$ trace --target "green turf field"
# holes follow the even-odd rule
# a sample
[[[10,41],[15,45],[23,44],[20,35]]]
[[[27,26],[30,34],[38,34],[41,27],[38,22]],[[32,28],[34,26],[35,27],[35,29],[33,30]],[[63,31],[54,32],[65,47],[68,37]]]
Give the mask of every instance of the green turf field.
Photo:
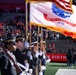
[[[55,75],[55,73],[56,73],[58,69],[76,69],[76,67],[67,67],[66,63],[53,63],[51,62],[46,64],[46,68],[45,75]]]
[[[46,66],[45,75],[55,75],[55,73],[56,73],[58,69],[76,69],[76,67],[67,67],[66,63],[57,63],[49,62],[51,63],[47,63]],[[0,73],[0,75],[1,75],[1,74]]]

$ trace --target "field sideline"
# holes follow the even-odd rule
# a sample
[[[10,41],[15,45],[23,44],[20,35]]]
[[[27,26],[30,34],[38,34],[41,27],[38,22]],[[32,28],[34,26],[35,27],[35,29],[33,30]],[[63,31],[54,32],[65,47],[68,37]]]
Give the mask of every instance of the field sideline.
[[[45,75],[55,75],[55,73],[56,73],[58,69],[76,69],[76,67],[67,67],[67,64],[65,63],[59,63],[49,62],[51,63],[47,63],[46,66]],[[0,73],[0,75],[1,75],[1,74]]]

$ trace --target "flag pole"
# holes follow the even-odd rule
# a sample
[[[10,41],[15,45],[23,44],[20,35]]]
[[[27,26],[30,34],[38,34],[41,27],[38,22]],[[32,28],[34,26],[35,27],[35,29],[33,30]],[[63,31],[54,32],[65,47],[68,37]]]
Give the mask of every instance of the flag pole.
[[[31,31],[31,27],[30,23],[29,23],[28,22],[29,26],[29,38],[28,36],[29,40],[30,48],[31,51],[31,42],[32,38],[31,40],[32,35]],[[28,5],[29,9],[28,7],[29,13],[28,17],[29,16],[29,22],[30,22],[30,17],[29,14],[30,16],[30,0],[28,0]]]
[[[26,41],[29,41],[30,49],[31,51],[31,25],[29,25],[30,19],[31,18],[27,16],[31,15],[29,14],[30,12],[30,0],[27,0],[26,5]],[[28,29],[29,26],[29,30]],[[28,33],[29,32],[29,35]]]
[[[25,1],[25,15],[26,13],[25,18],[26,19],[25,23],[26,27],[25,25],[25,38],[27,42],[27,24],[28,26],[27,20],[28,22],[27,17],[28,17],[27,14],[27,5],[28,1],[27,3],[26,0]]]
[[[32,38],[31,37],[32,37],[31,28],[33,26],[30,25],[30,51],[31,49],[31,42]],[[29,5],[30,7],[30,2]]]
[[[29,0],[26,1],[26,0],[25,1],[26,13],[25,18],[26,16],[26,23],[25,21],[26,27],[25,26],[26,33],[25,31],[26,35],[25,38],[26,36],[26,41],[28,41],[28,32],[29,20],[28,16],[29,14]]]

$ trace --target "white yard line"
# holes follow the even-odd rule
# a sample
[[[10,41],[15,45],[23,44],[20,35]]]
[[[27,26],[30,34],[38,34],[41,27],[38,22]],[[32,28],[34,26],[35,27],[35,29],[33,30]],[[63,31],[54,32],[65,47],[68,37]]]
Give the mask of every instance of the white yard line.
[[[76,70],[74,69],[58,69],[58,70],[55,75],[76,75]]]

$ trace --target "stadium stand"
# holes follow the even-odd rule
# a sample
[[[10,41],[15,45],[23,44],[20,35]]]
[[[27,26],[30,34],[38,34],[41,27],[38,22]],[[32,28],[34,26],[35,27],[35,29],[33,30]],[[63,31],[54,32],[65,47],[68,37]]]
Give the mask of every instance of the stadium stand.
[[[67,49],[68,51],[69,47],[71,48],[74,47],[72,48],[76,49],[76,43],[74,42],[70,42],[70,40],[66,40],[62,39],[63,40],[54,41],[56,40],[47,40],[47,51],[48,49],[48,45],[50,44],[52,44],[50,45],[55,44],[56,53],[67,53]],[[76,51],[76,50],[75,50],[75,51]]]
[[[0,0],[0,12],[7,11],[5,12],[10,12],[8,11],[13,12],[19,10],[21,12],[23,12],[25,8],[25,0],[6,0],[8,1],[4,0]]]

